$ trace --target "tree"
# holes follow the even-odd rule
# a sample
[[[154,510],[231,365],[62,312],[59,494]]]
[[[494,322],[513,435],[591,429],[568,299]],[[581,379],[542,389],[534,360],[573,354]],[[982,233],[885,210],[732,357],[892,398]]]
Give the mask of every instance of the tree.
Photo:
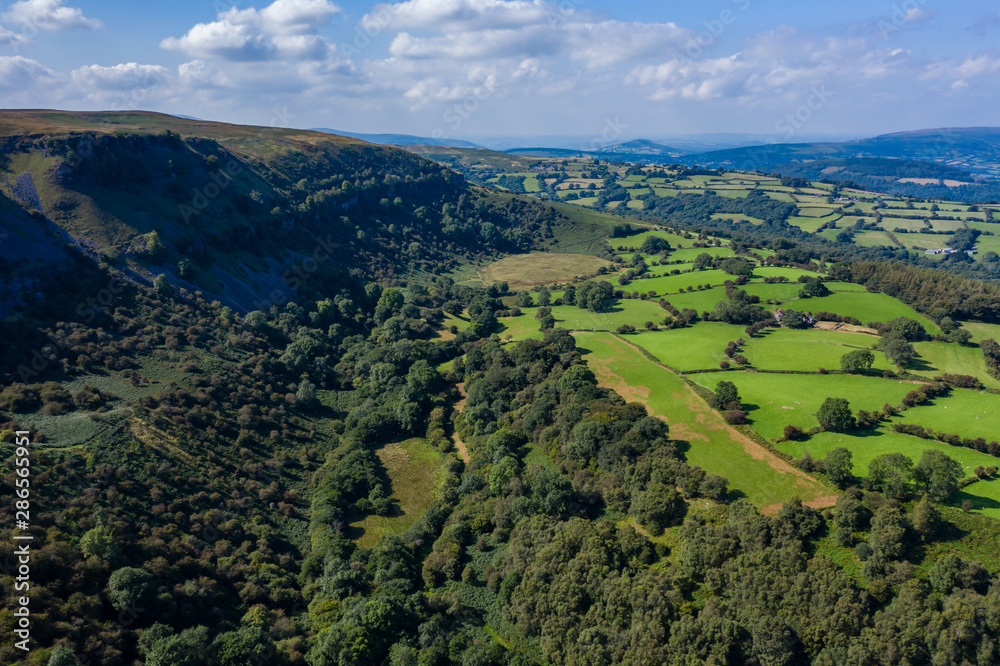
[[[114,607],[119,611],[123,611],[131,607],[139,607],[154,590],[152,574],[145,570],[133,567],[124,567],[113,572],[109,578],[108,585],[108,595]]]
[[[551,292],[547,288],[543,287],[538,291],[538,306],[549,306],[551,299]]]
[[[845,488],[852,484],[855,480],[853,473],[852,453],[847,449],[843,447],[836,447],[828,453],[823,465],[823,472],[832,483],[840,488]]]
[[[752,276],[755,265],[749,261],[735,257],[730,257],[723,260],[720,265],[721,270],[728,274],[736,276]]]
[[[881,454],[874,458],[869,464],[867,481],[871,488],[879,491],[889,497],[900,497],[906,494],[906,487],[912,473],[912,461],[905,455],[898,453]]]
[[[720,410],[728,409],[731,404],[735,403],[737,409],[741,402],[737,386],[732,382],[723,380],[718,383],[712,403],[713,408]]]
[[[942,524],[942,518],[940,513],[931,501],[929,497],[925,495],[915,507],[911,516],[911,521],[915,530],[925,542],[930,542],[938,533]]]
[[[79,666],[79,662],[73,652],[69,648],[61,644],[53,648],[46,666]]]
[[[86,557],[95,556],[107,563],[112,563],[119,558],[120,552],[114,539],[102,521],[98,519],[98,524],[80,538],[80,551]]]
[[[155,291],[160,294],[165,295],[170,293],[170,284],[167,278],[164,274],[159,274],[154,278],[153,285]]]
[[[275,655],[274,645],[268,633],[262,627],[242,627],[237,630],[224,633],[218,636],[212,646],[212,650],[216,657],[216,662],[221,666],[242,666],[255,663],[264,663],[270,657]]]
[[[892,332],[896,333],[908,341],[919,341],[927,339],[929,337],[922,324],[916,320],[904,317],[899,317],[888,322]]]
[[[316,386],[307,380],[302,380],[296,393],[297,404],[304,409],[311,409],[316,407],[319,403],[316,392]]]
[[[883,336],[880,347],[886,356],[891,362],[900,367],[904,367],[915,357],[916,353],[915,349],[910,343],[900,336]]]
[[[686,504],[674,488],[659,482],[653,482],[640,494],[634,510],[636,519],[640,524],[647,528],[654,537],[662,534],[665,528],[678,523],[682,520],[686,509]]]
[[[842,528],[852,532],[863,531],[868,529],[871,513],[863,504],[861,491],[856,488],[851,488],[837,498],[834,510],[834,520],[838,528]]]
[[[693,263],[692,270],[702,271],[711,266],[713,261],[713,257],[707,253],[700,253],[695,259]]]
[[[850,410],[849,403],[846,399],[828,397],[821,406],[817,414],[817,418],[821,427],[825,430],[836,432],[845,432],[855,428],[855,420]]]
[[[576,305],[581,308],[596,312],[603,312],[609,308],[614,299],[612,286],[609,282],[603,281],[589,281],[580,286],[577,290],[576,295]]]
[[[872,521],[869,541],[875,556],[891,560],[899,559],[904,555],[907,527],[905,516],[897,502],[886,502],[876,512]]]
[[[669,251],[671,247],[668,241],[661,237],[650,235],[645,238],[640,249],[644,254],[658,254],[665,251]]]
[[[799,296],[803,298],[820,297],[831,294],[830,290],[826,287],[821,278],[808,278],[803,282],[804,286],[799,292]]]
[[[840,363],[843,371],[854,374],[865,372],[871,368],[875,360],[872,352],[864,349],[859,349],[848,353],[841,357]]]
[[[951,499],[958,491],[958,485],[963,475],[962,465],[937,449],[928,449],[923,452],[919,461],[913,469],[913,480],[920,484],[932,499],[943,502]]]

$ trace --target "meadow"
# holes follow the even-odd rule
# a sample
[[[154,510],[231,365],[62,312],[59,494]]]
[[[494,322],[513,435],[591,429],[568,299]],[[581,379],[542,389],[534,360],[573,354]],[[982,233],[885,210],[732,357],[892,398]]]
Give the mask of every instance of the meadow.
[[[373,514],[350,525],[352,539],[361,547],[372,547],[383,535],[402,533],[414,523],[433,501],[436,490],[443,476],[443,456],[424,439],[415,438],[399,442],[394,442],[382,446],[375,451],[391,484],[391,498],[393,505],[390,515],[380,516]]]
[[[821,505],[832,503],[833,489],[792,467],[766,449],[727,425],[719,414],[710,408],[679,376],[645,357],[639,349],[613,335],[581,332],[574,335],[582,354],[603,385],[614,389],[627,399],[642,402],[652,413],[668,422],[672,436],[687,443],[681,447],[689,463],[701,467],[710,473],[720,474],[758,506],[773,510],[792,495]]]

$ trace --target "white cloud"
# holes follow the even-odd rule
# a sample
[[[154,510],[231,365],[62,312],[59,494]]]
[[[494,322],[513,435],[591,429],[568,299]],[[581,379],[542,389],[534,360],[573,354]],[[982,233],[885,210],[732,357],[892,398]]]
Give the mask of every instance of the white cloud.
[[[114,90],[118,91],[140,89],[149,89],[164,84],[168,73],[167,67],[132,63],[124,63],[109,67],[94,65],[85,66],[74,70],[71,74],[74,83],[84,89]]]
[[[936,14],[935,12],[928,11],[918,7],[913,7],[908,10],[905,15],[905,21],[911,23],[919,23],[933,18]]]
[[[330,57],[336,49],[316,32],[330,23],[331,17],[341,10],[329,0],[276,0],[272,4],[260,10],[253,8],[242,10],[235,8],[219,13],[214,22],[197,24],[180,38],[166,38],[159,44],[162,48],[180,51],[197,58],[234,61],[291,60],[320,60]]]
[[[55,30],[76,27],[82,27],[94,29],[102,27],[102,23],[98,20],[85,17],[81,9],[63,6],[63,0],[21,0],[14,3],[3,16],[4,20],[17,25],[31,26],[40,30]]]
[[[24,92],[28,91],[45,93],[52,90],[54,86],[62,83],[64,77],[34,60],[19,56],[0,56],[0,89],[8,93],[15,91]]]
[[[24,34],[15,33],[6,29],[2,26],[0,26],[0,47],[8,47],[17,48],[21,46],[29,44],[31,40],[27,38]]]
[[[553,24],[571,17],[576,13],[572,10],[560,8],[549,2],[518,0],[409,0],[396,4],[380,4],[362,18],[361,27],[370,30],[382,30],[389,28],[402,31],[418,29],[428,29],[445,32],[513,29],[542,24]]]

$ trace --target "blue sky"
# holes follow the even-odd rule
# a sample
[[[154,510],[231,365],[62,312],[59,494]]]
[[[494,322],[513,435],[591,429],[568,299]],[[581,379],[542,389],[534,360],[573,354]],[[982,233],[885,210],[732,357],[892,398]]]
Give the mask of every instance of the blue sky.
[[[896,0],[892,2],[843,0],[834,3],[745,0],[614,2],[599,0],[412,0],[388,3],[318,0],[178,0],[168,3],[125,3],[106,0],[0,0],[0,106],[78,109],[145,109],[255,125],[334,128],[364,132],[397,132],[450,137],[549,134],[593,136],[595,141],[714,132],[758,133],[793,141],[823,134],[867,135],[928,127],[994,125],[1000,96],[1000,7],[985,1]]]

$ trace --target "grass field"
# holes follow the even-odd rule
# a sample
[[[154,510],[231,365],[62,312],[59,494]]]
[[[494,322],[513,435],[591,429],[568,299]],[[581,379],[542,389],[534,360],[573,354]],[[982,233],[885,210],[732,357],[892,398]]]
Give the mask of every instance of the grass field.
[[[822,459],[834,448],[843,447],[851,451],[855,476],[866,477],[869,463],[878,455],[889,453],[901,453],[917,461],[924,450],[932,449],[939,450],[960,463],[968,475],[978,466],[997,465],[997,458],[976,451],[902,434],[889,430],[879,429],[862,435],[824,432],[803,442],[783,442],[779,448],[797,458],[809,453],[813,458]],[[991,517],[1000,518],[1000,478],[988,481],[980,481],[964,489],[953,504],[957,505],[966,499],[972,500],[976,510]]]
[[[963,346],[953,343],[927,341],[913,344],[919,356],[905,368],[910,373],[930,378],[945,373],[968,375],[976,377],[988,388],[1000,388],[1000,382],[988,374],[985,359],[978,346]]]
[[[609,334],[577,333],[575,337],[584,357],[604,385],[614,389],[627,399],[642,402],[655,414],[669,422],[671,436],[688,443],[688,447],[682,446],[689,463],[728,478],[731,487],[740,490],[757,505],[774,512],[782,502],[794,496],[828,506],[833,502],[834,491],[792,467],[766,449],[729,427],[717,412],[713,410],[685,384],[682,378],[646,358],[640,351]]]
[[[781,374],[742,372],[691,375],[691,379],[700,385],[714,391],[718,382],[724,379],[735,384],[754,427],[761,435],[770,439],[780,438],[786,425],[793,424],[805,430],[818,426],[816,413],[827,397],[839,397],[847,399],[853,412],[862,409],[872,410],[879,409],[886,403],[899,404],[903,396],[914,388],[913,384],[896,380],[851,375]]]
[[[984,339],[990,338],[1000,342],[1000,325],[978,322],[963,322],[963,327],[967,329],[973,335],[971,342],[978,344]]]
[[[608,312],[597,313],[571,305],[552,306],[552,314],[556,321],[556,325],[569,330],[597,330],[612,331],[624,324],[630,324],[641,329],[648,320],[660,324],[668,313],[659,306],[657,302],[634,299],[619,300]],[[518,318],[502,318],[503,322],[511,326],[512,331],[527,332],[529,328],[537,329],[538,325],[534,317],[538,308],[522,308],[523,316]]]
[[[391,497],[394,507],[392,514],[387,516],[370,515],[360,521],[351,524],[354,540],[358,546],[366,548],[375,545],[383,535],[401,533],[411,526],[433,501],[443,470],[441,454],[424,439],[416,438],[401,442],[387,444],[375,451],[391,483]]]
[[[480,271],[480,277],[483,283],[488,284],[504,281],[514,290],[568,281],[575,277],[593,273],[602,267],[611,267],[610,262],[592,255],[538,252],[529,254],[510,256],[493,263]]]
[[[723,352],[729,341],[735,341],[742,337],[746,337],[743,326],[732,325],[716,322],[704,322],[696,325],[678,329],[650,332],[644,332],[628,337],[628,341],[640,346],[665,364],[682,372],[718,368],[721,361],[727,359]]]
[[[911,408],[892,420],[903,422],[917,424],[942,432],[960,434],[966,437],[982,437],[989,441],[1000,440],[1000,396],[988,393],[965,389],[955,389],[950,396],[936,398],[931,402]]]
[[[845,316],[854,316],[866,324],[871,321],[885,322],[900,317],[908,317],[919,321],[931,334],[939,334],[940,330],[934,323],[905,304],[885,294],[861,292],[836,292],[827,296],[796,301],[795,309],[811,312],[826,311]]]
[[[783,328],[768,331],[762,335],[748,340],[743,353],[750,361],[753,368],[771,370],[816,371],[820,368],[831,370],[840,370],[840,358],[851,351],[871,348],[878,340],[868,335],[812,329],[798,330]],[[894,368],[881,352],[876,351],[873,368],[881,370]]]

